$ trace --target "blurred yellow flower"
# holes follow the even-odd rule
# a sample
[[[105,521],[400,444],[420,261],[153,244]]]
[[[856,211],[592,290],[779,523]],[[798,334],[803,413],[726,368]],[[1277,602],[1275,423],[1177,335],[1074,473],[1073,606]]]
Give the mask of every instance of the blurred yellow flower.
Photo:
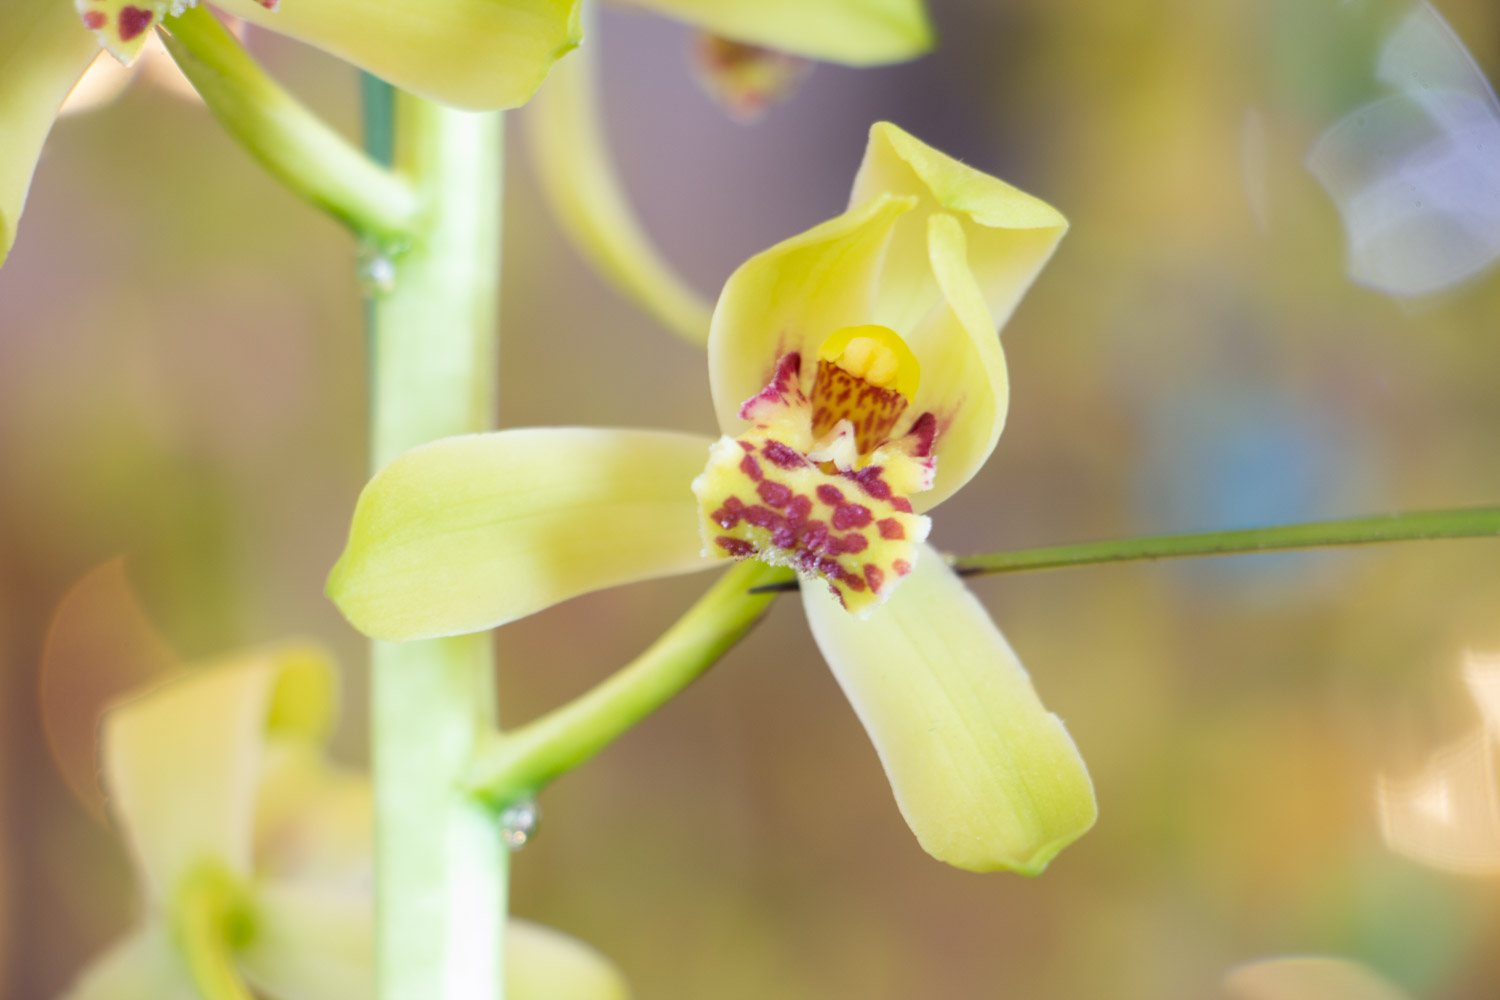
[[[331,665],[317,648],[288,645],[240,654],[194,671],[108,711],[102,730],[103,776],[112,811],[133,858],[147,899],[141,924],[85,970],[64,997],[68,1000],[198,1000],[204,981],[245,980],[266,998],[373,998],[371,800],[367,779],[327,761],[321,748],[331,726],[335,692]],[[537,926],[513,920],[506,933],[511,995],[532,1000],[621,1000],[629,994],[614,965],[582,944]]]
[[[1093,823],[1096,809],[1085,768],[1061,723],[1041,706],[1024,670],[986,613],[925,539],[928,510],[962,486],[990,455],[1003,425],[1009,388],[995,325],[1007,319],[1067,228],[1061,214],[1034,198],[939,153],[890,124],[875,125],[849,212],[753,257],[730,278],[720,298],[709,343],[710,378],[723,436],[717,443],[693,435],[574,428],[516,430],[447,439],[409,452],[380,471],[360,497],[346,550],[330,577],[329,592],[357,628],[393,641],[479,631],[600,587],[710,567],[716,559],[757,557],[823,582],[801,588],[814,635],[877,746],[907,820],[928,852],[961,868],[1036,871]]]

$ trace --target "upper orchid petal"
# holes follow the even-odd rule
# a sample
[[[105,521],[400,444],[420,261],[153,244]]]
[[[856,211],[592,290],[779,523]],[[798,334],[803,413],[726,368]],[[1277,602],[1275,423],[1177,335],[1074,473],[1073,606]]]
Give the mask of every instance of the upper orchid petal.
[[[889,122],[873,125],[867,150],[853,187],[851,206],[880,195],[908,195],[918,198],[917,209],[899,226],[892,242],[886,276],[881,283],[880,304],[873,320],[903,331],[921,322],[931,304],[930,292],[921,282],[930,281],[925,263],[928,253],[924,218],[937,211],[951,214],[961,222],[968,242],[969,264],[988,303],[993,321],[1002,327],[1067,230],[1067,220],[1051,206],[995,178],[944,155]]]
[[[932,48],[933,34],[923,0],[631,0],[634,6],[651,9],[727,38],[821,60],[858,66],[897,62],[913,58]]]
[[[331,666],[321,653],[303,645],[252,652],[195,672],[112,709],[104,719],[102,737],[104,779],[112,807],[153,899],[164,900],[196,865],[209,861],[240,877],[249,877],[253,856],[253,817],[268,731],[292,740],[323,737],[332,710]]]
[[[713,319],[708,346],[709,376],[720,428],[733,436],[747,425],[740,408],[770,383],[781,358],[793,354],[815,359],[821,344],[838,330],[870,322],[884,254],[896,221],[917,202],[913,197],[877,196],[839,216],[756,255],[735,271],[724,285]]]
[[[695,503],[688,484],[702,468],[710,441],[690,434],[562,428],[514,430],[450,438],[411,450],[383,468],[365,488],[356,507],[347,547],[329,577],[328,593],[353,624],[368,635],[393,641],[469,633],[498,626],[577,595],[622,583],[709,568],[695,525]]]
[[[401,88],[441,103],[479,111],[524,105],[541,83],[553,62],[578,45],[581,38],[581,0],[299,0],[278,5],[274,12],[257,0],[221,0],[216,5],[234,16],[325,50]]]
[[[157,923],[149,923],[116,944],[85,967],[60,1000],[200,1000],[200,994],[192,983],[185,966],[175,951],[168,930]]]
[[[9,253],[40,151],[64,100],[98,53],[99,45],[87,31],[81,30],[77,14],[70,4],[56,0],[6,0],[0,7],[0,265]]]
[[[1059,719],[1042,707],[1028,675],[982,605],[932,549],[926,548],[904,585],[865,621],[856,620],[820,587],[800,588],[814,637],[876,747],[904,817],[925,850],[940,861],[975,871],[1008,870],[1037,875],[1060,850],[1090,828],[1097,816],[1092,787],[1082,759]]]

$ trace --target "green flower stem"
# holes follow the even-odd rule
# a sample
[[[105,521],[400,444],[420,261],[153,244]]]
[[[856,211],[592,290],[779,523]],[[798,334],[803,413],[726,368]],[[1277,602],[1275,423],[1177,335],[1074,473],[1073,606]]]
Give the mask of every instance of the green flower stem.
[[[416,227],[420,208],[417,194],[405,180],[380,166],[332,129],[269,77],[206,7],[195,7],[167,20],[165,42],[175,60],[219,122],[286,187],[343,221],[359,234],[393,245],[403,244]]]
[[[478,740],[496,724],[491,637],[485,633],[433,641],[372,645],[371,739],[376,799],[376,967],[378,1000],[496,1000],[503,996],[508,855],[492,816],[457,787]],[[492,429],[497,400],[497,343],[503,119],[497,114],[459,113],[398,92],[392,109],[394,130],[375,130],[393,136],[394,167],[414,184],[424,210],[408,250],[394,260],[391,289],[370,301],[372,464],[377,469],[402,451],[438,437]]]
[[[952,558],[949,563],[962,575],[981,575],[1124,562],[1231,555],[1431,539],[1489,537],[1500,535],[1500,506],[1384,515],[1248,529],[1077,544]]]
[[[479,799],[498,809],[533,796],[542,786],[590,758],[672,698],[706,670],[753,628],[775,595],[751,592],[753,588],[790,577],[790,571],[752,560],[734,565],[702,598],[643,654],[604,682],[572,702],[520,728],[504,734],[493,734],[479,748],[466,774],[466,784]]]
[[[253,1000],[252,993],[240,977],[233,961],[233,951],[246,942],[250,933],[250,918],[244,904],[242,889],[234,879],[219,866],[206,865],[190,872],[178,887],[170,913],[172,933],[194,984],[204,1000]]]

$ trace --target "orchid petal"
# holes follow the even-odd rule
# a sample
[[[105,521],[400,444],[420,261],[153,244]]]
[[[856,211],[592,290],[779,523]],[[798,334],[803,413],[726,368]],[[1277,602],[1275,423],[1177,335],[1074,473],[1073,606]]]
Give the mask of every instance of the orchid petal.
[[[329,888],[357,889],[368,884],[373,852],[373,800],[368,778],[330,762],[321,748],[302,741],[279,741],[267,747],[255,811],[254,869],[259,877]]]
[[[164,19],[171,5],[163,0],[74,0],[77,15],[85,26],[94,33],[99,43],[124,66],[132,66],[154,33],[152,29]]]
[[[932,490],[910,495],[915,510],[928,511],[960,488],[980,469],[995,447],[1005,422],[1009,392],[1004,354],[989,311],[968,264],[965,231],[955,216],[940,212],[928,217],[929,271],[934,277],[945,304],[908,336],[908,343],[920,363],[923,376],[910,410],[935,415],[940,430],[935,445],[937,464]]]
[[[70,4],[56,0],[6,0],[0,7],[0,265],[9,253],[41,148],[67,95],[88,68],[98,51],[98,42],[80,25],[78,16]]]
[[[253,813],[268,732],[290,739],[318,738],[326,730],[331,704],[330,666],[319,651],[303,646],[289,646],[243,654],[201,669],[111,709],[104,717],[102,739],[104,779],[113,810],[153,897],[161,900],[193,866],[208,859],[245,878],[251,870]]]
[[[874,302],[875,288],[886,247],[897,219],[917,202],[915,198],[880,196],[752,257],[729,277],[715,310],[708,346],[711,387],[721,430],[735,437],[746,424],[739,415],[742,404],[759,393],[772,379],[779,358],[798,352],[811,359],[825,338],[839,330],[868,323]]]
[[[605,956],[583,942],[557,931],[523,920],[512,919],[508,922],[506,932],[506,996],[513,1000],[628,1000],[631,994],[628,985],[618,967]]]
[[[135,931],[96,959],[82,971],[60,1000],[199,1000],[199,996],[175,950],[166,929],[155,923]]]
[[[1328,957],[1309,956],[1269,959],[1239,966],[1226,976],[1224,986],[1233,1000],[1410,1000],[1409,995],[1371,970],[1354,962]]]
[[[237,954],[237,964],[247,979],[260,993],[282,1000],[336,1000],[374,997],[373,892],[350,892],[286,882],[257,886],[251,902],[253,932],[247,944]]]
[[[933,549],[923,545],[915,569],[888,602],[859,622],[820,587],[800,588],[814,637],[875,745],[902,812],[924,850],[941,861],[974,871],[1008,870],[1037,875],[1059,851],[1089,829],[1097,816],[1092,787],[1082,759],[1059,719],[1043,707],[1026,672],[984,608]]]
[[[1067,228],[1066,219],[1051,206],[930,147],[891,123],[873,125],[866,154],[854,183],[851,206],[883,194],[910,195],[919,199],[918,209],[896,229],[873,321],[901,330],[911,329],[923,320],[933,303],[927,267],[927,236],[920,222],[932,212],[947,212],[961,220],[969,246],[970,263],[996,323],[1003,326],[1038,273],[1050,257]]]
[[[468,633],[495,627],[586,592],[629,582],[709,568],[697,531],[696,502],[689,485],[705,464],[710,441],[698,436],[661,432],[554,428],[514,430],[450,438],[411,450],[382,469],[366,487],[356,506],[347,547],[328,579],[328,593],[355,627],[376,638],[397,641]]]
[[[683,21],[732,40],[749,43],[825,61],[860,66],[898,62],[911,59],[929,50],[933,44],[932,28],[922,0],[633,0],[633,4]]]
[[[290,0],[272,11],[257,0],[220,0],[215,5],[236,17],[323,49],[399,87],[444,104],[478,110],[509,108],[524,104],[542,82],[553,62],[578,45],[581,38],[580,0]]]
[[[623,293],[684,339],[701,345],[707,338],[712,309],[673,269],[659,253],[638,220],[616,172],[599,108],[595,58],[597,46],[587,46],[559,64],[527,112],[536,177],[556,219],[578,252]]]

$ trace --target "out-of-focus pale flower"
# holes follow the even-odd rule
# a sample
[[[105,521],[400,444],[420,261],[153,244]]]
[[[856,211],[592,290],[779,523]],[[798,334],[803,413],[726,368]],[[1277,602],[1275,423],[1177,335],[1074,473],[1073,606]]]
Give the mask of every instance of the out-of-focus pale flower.
[[[530,98],[554,61],[576,45],[581,35],[580,0],[298,0],[277,12],[275,0],[221,0],[216,5],[229,14],[324,49],[396,85],[441,102],[469,108],[513,108]],[[76,0],[76,6],[63,0],[5,0],[0,5],[0,264],[10,249],[34,169],[46,137],[67,96],[94,61],[102,44],[124,64],[133,63],[170,13],[197,5],[189,0]]]
[[[372,818],[369,782],[323,757],[335,696],[332,666],[315,648],[288,645],[246,653],[200,668],[108,711],[102,731],[102,768],[111,810],[135,862],[145,897],[140,925],[83,971],[65,1000],[196,1000],[204,977],[241,977],[262,995],[280,1000],[356,1000],[373,998],[371,846]],[[539,1000],[620,1000],[628,993],[615,967],[592,950],[552,931],[513,920],[506,933],[513,996]]]
[[[1349,274],[1354,281],[1394,296],[1411,297],[1439,292],[1489,268],[1500,256],[1500,103],[1465,46],[1429,3],[1420,3],[1390,36],[1381,53],[1376,76],[1397,93],[1361,107],[1334,125],[1312,149],[1307,164],[1339,206],[1347,234]]]
[[[1409,995],[1362,964],[1319,955],[1267,959],[1244,964],[1230,971],[1224,980],[1225,991],[1231,1000],[1410,1000]]]
[[[1500,873],[1500,784],[1497,780],[1496,753],[1500,743],[1500,657],[1468,654],[1463,678],[1482,715],[1482,726],[1434,754],[1425,769],[1415,777],[1399,780],[1383,776],[1377,780],[1376,803],[1386,845],[1399,854],[1435,868],[1465,874],[1484,875]]]
[[[790,95],[817,60],[862,67],[909,60],[931,49],[934,39],[924,0],[632,0],[629,6],[654,10],[699,29],[692,54],[694,74],[707,92],[739,120],[751,120]],[[537,180],[564,232],[587,260],[628,296],[685,339],[701,344],[709,333],[710,307],[663,259],[637,219],[615,171],[598,105],[597,68],[598,46],[587,46],[559,64],[528,113]]]
[[[1044,709],[1021,665],[981,605],[925,540],[930,510],[969,480],[993,450],[1004,422],[1009,385],[996,327],[1008,318],[1066,230],[1066,221],[1048,205],[939,153],[890,124],[875,125],[848,212],[753,257],[730,278],[718,303],[709,344],[710,379],[723,437],[576,428],[516,430],[448,439],[410,451],[379,472],[360,497],[346,550],[330,577],[329,592],[357,628],[382,639],[402,640],[471,632],[503,624],[578,594],[625,582],[709,568],[719,560],[753,557],[803,573],[802,597],[816,640],[876,744],[907,822],[929,854],[964,868],[1037,871],[1092,824],[1096,811],[1085,767],[1060,721]]]

